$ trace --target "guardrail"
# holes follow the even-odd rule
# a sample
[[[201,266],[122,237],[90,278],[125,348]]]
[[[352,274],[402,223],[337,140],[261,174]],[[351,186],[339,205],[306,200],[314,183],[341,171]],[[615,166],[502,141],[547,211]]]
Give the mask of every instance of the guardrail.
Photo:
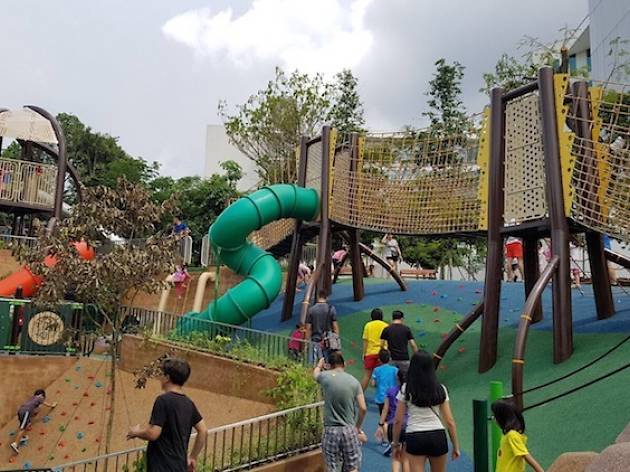
[[[53,165],[34,162],[11,159],[0,159],[0,199],[5,200],[47,207],[53,207],[57,172],[57,167]]]
[[[35,246],[37,238],[33,237],[13,235],[9,234],[0,234],[0,248],[13,248],[17,246],[21,246],[25,245],[29,247]]]
[[[216,472],[240,471],[289,456],[315,449],[320,446],[323,423],[323,401],[311,404],[297,407],[219,427],[209,429],[205,444],[198,460],[198,469]],[[145,446],[100,456],[91,459],[64,464],[53,468],[54,471],[65,472],[146,470],[138,466],[144,461]],[[194,433],[190,442],[190,448],[194,442]]]
[[[306,366],[312,365],[313,353],[313,345],[310,341],[295,339],[292,345],[295,349],[290,349],[289,344],[292,340],[290,336],[282,335],[214,321],[189,318],[184,319],[179,315],[140,308],[124,307],[120,314],[128,319],[124,322],[126,332],[135,332],[145,331],[155,337],[161,337],[168,341],[209,352],[248,362],[272,366],[291,360],[298,362]]]

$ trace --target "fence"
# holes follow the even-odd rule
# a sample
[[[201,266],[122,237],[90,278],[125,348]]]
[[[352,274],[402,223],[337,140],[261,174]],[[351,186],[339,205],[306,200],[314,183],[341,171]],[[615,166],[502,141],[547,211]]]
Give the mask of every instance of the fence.
[[[29,247],[33,247],[36,244],[37,238],[33,237],[12,235],[10,234],[0,234],[0,248],[12,248],[25,245]]]
[[[55,190],[57,171],[57,167],[53,165],[10,159],[0,159],[0,199],[16,202],[36,205],[46,207],[53,207]]]
[[[198,470],[205,471],[221,472],[245,470],[267,462],[315,449],[320,445],[323,424],[322,419],[323,401],[258,417],[227,425],[209,429],[203,450],[198,461]],[[65,464],[52,469],[59,472],[68,472],[146,470],[138,466],[143,460],[145,448],[139,447],[125,451],[101,456],[86,460]],[[191,447],[194,441],[191,437]]]
[[[124,324],[127,332],[135,330],[149,332],[155,337],[161,337],[171,342],[178,343],[241,360],[258,364],[271,365],[286,363],[288,358],[304,365],[311,365],[314,344],[305,340],[295,340],[297,349],[290,351],[289,346],[291,338],[287,336],[214,321],[182,317],[174,314],[140,308],[123,307],[121,315],[127,318]]]

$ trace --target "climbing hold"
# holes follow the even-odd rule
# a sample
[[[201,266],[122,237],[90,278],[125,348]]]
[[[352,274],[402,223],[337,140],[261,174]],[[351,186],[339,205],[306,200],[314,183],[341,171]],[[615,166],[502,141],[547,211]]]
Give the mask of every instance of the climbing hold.
[[[439,369],[443,370],[447,370],[448,368],[446,364],[440,364]]]
[[[46,431],[44,430],[42,430],[38,433],[43,436],[44,435],[46,434]]]
[[[9,431],[9,437],[13,437],[17,434],[16,433],[15,431],[11,431],[10,433]]]
[[[477,302],[472,302],[471,305],[473,306],[477,305]]]
[[[89,396],[88,392],[84,392],[83,395],[83,397],[88,397]]]
[[[69,383],[70,381],[71,383],[71,378],[65,378],[65,382]]]
[[[355,347],[356,349],[357,345],[356,341],[351,341],[351,345],[354,349]]]
[[[405,300],[405,303],[407,304],[411,304],[414,302],[411,300]]]
[[[66,416],[67,414],[67,412],[63,411],[59,414],[62,416]]]
[[[476,289],[475,292],[477,294],[481,294],[482,292],[482,290],[480,289]]]
[[[87,379],[88,378],[90,380],[94,380],[95,378],[95,376],[93,375],[88,375]]]
[[[43,417],[43,423],[48,423],[50,421],[50,417],[47,415]]]
[[[82,454],[84,452],[86,452],[87,448],[82,448],[81,450]]]
[[[435,312],[441,311],[440,310],[440,308],[436,306],[434,307],[433,307],[432,311]]]
[[[466,349],[464,347],[460,347],[458,350],[459,353],[461,353],[465,352]]]
[[[356,361],[353,359],[349,359],[348,361],[348,365],[352,365],[356,364]]]
[[[447,294],[444,294],[440,295],[441,298],[445,299],[449,296]]]
[[[89,420],[87,424],[89,425],[93,425],[95,422],[93,420]]]
[[[438,292],[436,291],[432,291],[431,294],[433,296],[437,296],[438,294]]]
[[[54,455],[49,455],[48,460],[51,461],[55,459]]]
[[[80,385],[76,385],[75,384],[74,389],[79,389],[80,387]]]
[[[461,285],[457,285],[459,286],[457,287],[461,289],[465,287],[464,286],[463,284],[459,284]]]
[[[96,405],[96,403],[95,402],[91,402],[90,405],[92,407]]]
[[[44,446],[40,446],[36,449],[39,451],[43,450]]]
[[[79,365],[75,367],[75,371],[78,371],[76,372],[80,371],[81,367],[80,365]]]
[[[64,432],[66,428],[64,425],[60,425],[59,427],[59,431],[62,432]]]
[[[427,335],[425,334],[427,333],[423,331],[419,331],[421,332],[418,332],[417,336],[420,337]]]
[[[63,448],[66,446],[65,442],[63,441],[59,441],[58,446],[58,447]]]
[[[70,458],[69,454],[66,454],[64,457],[65,460],[68,460]]]
[[[446,339],[448,337],[449,333],[442,333],[441,336],[442,339]]]
[[[26,462],[23,464],[23,468],[26,469],[31,469],[32,466],[30,462]]]
[[[23,437],[20,441],[20,445],[27,445],[28,443],[28,437]]]
[[[434,319],[433,320],[434,323],[439,323],[440,321],[440,319],[436,318]]]
[[[419,347],[422,349],[426,349],[427,348],[427,344],[425,343],[420,343]]]
[[[85,435],[83,432],[77,432],[76,436],[78,440],[79,439],[83,439]]]
[[[72,402],[72,406],[78,406],[79,404],[79,403],[75,401],[76,402]]]
[[[95,438],[95,442],[100,443],[100,438],[96,437],[98,438]]]
[[[56,390],[56,394],[61,394],[61,390],[57,389],[59,390]]]
[[[418,323],[420,323],[423,321],[421,320],[423,319],[419,318],[415,320],[417,324]]]
[[[28,425],[26,429],[27,432],[28,430],[28,432],[32,431],[32,425]]]
[[[74,418],[75,421],[78,421],[79,419],[78,415],[77,417],[76,415]]]

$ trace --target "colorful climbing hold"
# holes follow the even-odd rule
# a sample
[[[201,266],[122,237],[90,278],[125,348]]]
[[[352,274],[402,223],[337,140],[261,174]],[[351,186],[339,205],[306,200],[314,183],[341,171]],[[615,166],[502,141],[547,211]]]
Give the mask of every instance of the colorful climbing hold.
[[[440,321],[440,319],[436,318],[434,320],[433,318],[433,323],[439,323]]]
[[[460,347],[458,350],[459,353],[464,353],[466,349],[464,347]]]
[[[64,457],[65,461],[66,460],[70,459],[69,453],[68,455],[67,453]]]
[[[42,420],[44,424],[45,423],[48,423],[50,421],[50,417],[47,415],[45,416],[44,416]]]
[[[81,367],[82,366],[78,365],[75,367],[75,371],[78,371],[76,372],[80,371]]]
[[[405,303],[407,304],[411,304],[414,302],[411,300],[405,300]]]
[[[95,376],[93,375],[88,375],[87,378],[91,380],[94,380],[95,378]]]
[[[11,431],[10,433],[9,431],[9,437],[13,437],[17,434],[16,433],[15,431]]]
[[[425,336],[426,334],[426,332],[425,331],[422,331],[418,332],[417,336],[420,337]]]
[[[481,294],[482,292],[482,290],[480,289],[476,289],[475,292],[477,294]]]
[[[352,365],[356,364],[356,360],[353,359],[349,359],[348,361],[348,365]]]
[[[65,378],[65,380],[64,378],[65,382],[69,383],[70,381],[71,383],[71,378]]]
[[[90,405],[92,407],[96,405],[96,403],[95,402],[91,402]]]
[[[83,439],[85,435],[83,432],[77,432],[76,435],[77,439]]]
[[[29,470],[27,469],[31,469],[32,466],[30,462],[26,462],[23,464],[23,468]]]
[[[436,307],[433,307],[432,311],[435,312],[436,312],[440,311],[440,307],[434,306]]]
[[[78,415],[77,417],[76,415],[74,418],[75,421],[78,421],[79,419]]]
[[[89,396],[88,392],[84,392],[83,395],[83,397],[88,397]]]
[[[16,457],[14,456],[13,456],[9,458],[9,462],[12,463],[14,463],[16,461]]]
[[[449,296],[447,294],[444,294],[440,295],[441,298],[445,299]]]
[[[61,390],[57,389],[59,390],[56,390],[56,394],[61,394]]]
[[[438,292],[436,291],[432,291],[431,294],[433,296],[437,296],[438,294]]]
[[[75,401],[76,402],[72,402],[72,406],[78,406],[79,404],[79,403]]]
[[[86,452],[87,448],[82,448],[81,450],[82,454],[84,452]]]
[[[89,425],[93,425],[95,422],[93,420],[89,420],[87,424]]]
[[[43,450],[44,448],[44,446],[40,446],[36,449],[39,451]]]
[[[66,416],[67,414],[67,412],[63,411],[60,413],[60,416]]]

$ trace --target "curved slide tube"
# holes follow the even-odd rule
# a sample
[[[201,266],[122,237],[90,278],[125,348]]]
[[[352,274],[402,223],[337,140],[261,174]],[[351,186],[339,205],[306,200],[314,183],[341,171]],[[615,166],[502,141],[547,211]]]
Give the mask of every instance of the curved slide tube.
[[[17,289],[21,286],[24,297],[30,297],[34,295],[42,281],[41,277],[34,275],[26,265],[19,270],[0,281],[0,296],[5,297],[11,297],[15,295]],[[95,254],[94,249],[88,246],[87,243],[82,241],[74,244],[77,251],[83,259],[90,260],[94,258]],[[48,267],[54,266],[58,260],[53,256],[47,256],[44,260],[44,264]]]
[[[319,197],[314,189],[285,184],[266,187],[238,200],[221,213],[209,230],[209,238],[214,252],[222,262],[245,279],[209,305],[206,310],[200,313],[187,313],[186,318],[209,320],[232,324],[242,324],[260,311],[270,306],[277,296],[281,288],[282,280],[281,268],[273,256],[245,239],[252,232],[275,220],[286,218],[295,218],[305,220],[313,220],[319,211]]]

